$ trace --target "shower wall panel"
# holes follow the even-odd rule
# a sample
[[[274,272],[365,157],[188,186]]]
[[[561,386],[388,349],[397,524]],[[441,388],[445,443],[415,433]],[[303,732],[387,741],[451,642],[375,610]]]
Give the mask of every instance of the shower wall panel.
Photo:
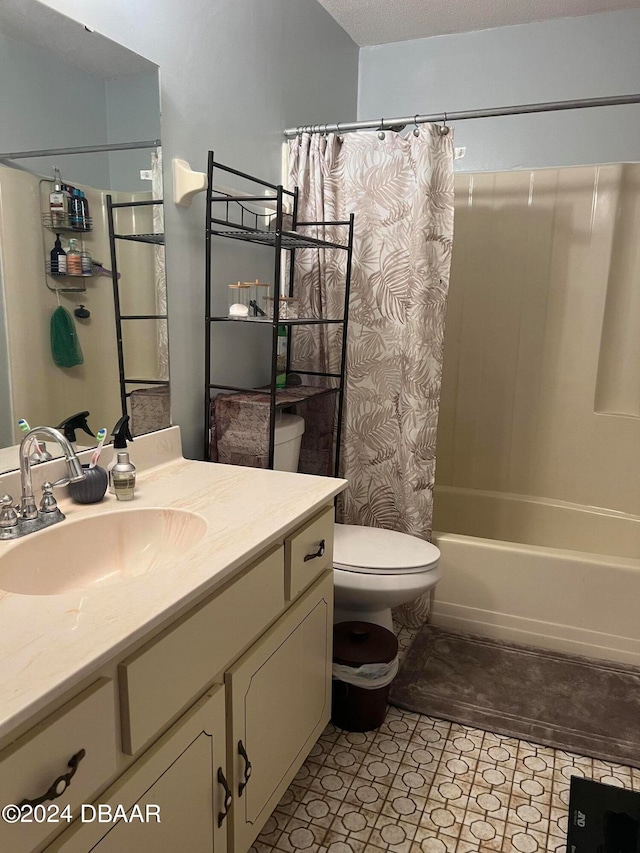
[[[438,433],[437,484],[541,497],[640,514],[640,370],[640,256],[634,236],[640,227],[640,164],[457,175],[454,247],[446,328],[441,405]]]
[[[45,277],[45,264],[56,235],[42,226],[41,213],[51,185],[45,182],[41,188],[37,175],[0,165],[0,257],[6,324],[11,399],[3,401],[13,413],[13,435],[4,443],[17,444],[22,436],[15,420],[23,416],[33,426],[40,424],[55,425],[74,412],[90,410],[89,422],[95,433],[102,426],[111,429],[121,412],[113,290],[110,275],[85,279],[86,292],[57,294],[46,287],[56,280]],[[153,255],[153,246],[122,241],[123,247],[118,259],[121,273],[122,313],[156,313]],[[84,364],[71,368],[58,368],[52,360],[50,340],[50,317],[59,303],[71,313],[80,302],[92,312],[89,320],[74,320],[84,359]],[[123,335],[128,375],[155,378],[158,374],[155,320],[126,327]],[[85,243],[94,260],[110,268],[110,253],[106,215],[106,191],[81,185],[87,197],[93,221],[93,231],[85,236]],[[123,209],[117,223],[121,233],[152,231],[150,210],[143,208],[139,211]],[[114,201],[144,200],[149,195],[113,192]],[[70,231],[64,238],[75,235]]]

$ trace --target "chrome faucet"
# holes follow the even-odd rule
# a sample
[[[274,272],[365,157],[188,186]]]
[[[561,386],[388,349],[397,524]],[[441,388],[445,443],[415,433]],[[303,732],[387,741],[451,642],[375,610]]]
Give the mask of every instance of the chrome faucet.
[[[22,497],[20,506],[14,508],[12,498],[4,495],[1,500],[2,506],[0,513],[0,539],[14,539],[48,526],[64,519],[64,515],[58,507],[52,492],[53,486],[49,483],[43,483],[43,496],[38,509],[33,493],[30,458],[38,435],[44,435],[58,443],[63,451],[66,460],[68,477],[53,485],[65,485],[70,482],[78,482],[86,478],[80,462],[70,443],[61,432],[54,428],[46,426],[38,426],[28,431],[22,439],[19,450]]]

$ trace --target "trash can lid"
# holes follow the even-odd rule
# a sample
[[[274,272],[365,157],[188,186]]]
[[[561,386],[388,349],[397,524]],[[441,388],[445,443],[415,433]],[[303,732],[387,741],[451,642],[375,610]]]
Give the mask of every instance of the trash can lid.
[[[334,624],[333,634],[334,646],[333,659],[335,663],[347,666],[359,667],[365,664],[378,663],[388,663],[396,657],[398,652],[398,642],[393,633],[379,625],[365,622],[352,621]]]

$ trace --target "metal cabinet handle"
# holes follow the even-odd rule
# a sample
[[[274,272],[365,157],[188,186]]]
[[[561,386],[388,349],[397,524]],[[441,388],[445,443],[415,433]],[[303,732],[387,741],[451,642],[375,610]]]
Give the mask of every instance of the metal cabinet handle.
[[[238,795],[242,796],[244,790],[250,778],[252,770],[252,766],[242,742],[241,739],[238,743],[238,752],[245,762],[244,775],[244,781],[239,783],[238,790]]]
[[[86,753],[83,748],[79,752],[72,756],[68,763],[69,772],[58,777],[43,795],[33,800],[25,799],[17,804],[19,809],[25,806],[30,806],[34,807],[48,801],[53,801],[62,795],[70,785],[70,781],[77,771],[79,762],[85,757]]]
[[[229,812],[232,801],[232,794],[221,767],[219,766],[217,776],[218,782],[221,784],[225,792],[223,808],[225,810],[218,812],[218,827],[220,827],[227,816]]]
[[[319,557],[323,557],[325,550],[325,541],[326,540],[322,539],[319,545],[318,551],[312,554],[306,554],[303,561],[306,562]]]

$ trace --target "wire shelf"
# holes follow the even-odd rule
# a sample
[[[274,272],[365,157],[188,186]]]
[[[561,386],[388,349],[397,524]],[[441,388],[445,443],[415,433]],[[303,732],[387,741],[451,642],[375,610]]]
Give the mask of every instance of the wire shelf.
[[[65,215],[62,219],[54,218],[51,213],[42,213],[42,220],[43,226],[56,233],[70,232],[79,233],[84,233],[91,232],[93,227],[93,221],[92,217],[83,217],[81,222],[73,222],[69,216]]]
[[[113,234],[114,239],[124,240],[159,245],[164,245],[164,233],[151,233],[149,234],[135,234],[129,235]]]
[[[55,279],[70,279],[74,278],[81,279],[93,278],[95,273],[93,263],[92,264],[92,272],[84,274],[61,273],[53,272],[51,270],[51,264],[48,260],[45,264],[45,270],[47,275]]]
[[[278,233],[274,231],[218,229],[211,229],[210,234],[241,241],[266,245],[271,247],[275,247]],[[284,232],[280,234],[282,248],[288,249],[311,248],[335,248],[347,250],[347,245],[311,237],[295,232]]]

